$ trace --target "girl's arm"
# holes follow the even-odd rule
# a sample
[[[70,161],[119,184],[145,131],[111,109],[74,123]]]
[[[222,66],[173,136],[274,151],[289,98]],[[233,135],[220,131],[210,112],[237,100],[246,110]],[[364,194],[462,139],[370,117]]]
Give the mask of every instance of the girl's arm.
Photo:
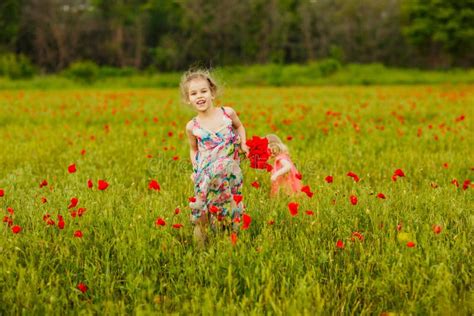
[[[245,153],[247,156],[249,152],[249,148],[246,144],[246,132],[244,127],[242,123],[236,113],[233,109],[229,107],[225,107],[225,110],[231,118],[234,129],[236,130],[240,138],[241,142],[241,148]]]
[[[291,170],[291,165],[289,161],[285,159],[281,159],[280,162],[282,164],[282,168],[281,168],[277,171],[271,176],[271,181],[274,181],[279,177],[287,173]]]
[[[192,134],[192,129],[193,123],[191,120],[186,126],[186,132],[188,139],[190,147],[190,158],[193,168],[193,170],[195,170],[197,166],[197,161],[195,160],[197,152],[198,152],[197,141],[196,137]]]

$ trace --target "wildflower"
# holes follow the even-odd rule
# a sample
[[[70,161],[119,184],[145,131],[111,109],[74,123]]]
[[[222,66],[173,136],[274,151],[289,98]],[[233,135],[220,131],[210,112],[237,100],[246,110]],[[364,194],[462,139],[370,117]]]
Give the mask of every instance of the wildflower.
[[[76,171],[76,165],[74,164],[72,164],[68,166],[68,172],[71,173],[75,173]]]
[[[16,225],[15,224],[12,228],[11,227],[12,231],[14,234],[18,234],[22,229],[20,226]]]
[[[305,193],[307,196],[311,198],[314,194],[315,193],[311,192],[311,190],[309,186],[307,184],[305,187],[304,185],[301,189],[301,191]]]
[[[355,195],[351,195],[350,197],[350,201],[352,205],[356,205],[358,203],[358,199]]]
[[[165,226],[166,224],[165,220],[162,218],[160,217],[156,219],[155,224],[157,226]]]
[[[386,199],[386,196],[382,193],[378,193],[377,196],[377,198],[382,199]]]
[[[151,190],[160,191],[160,187],[159,183],[155,180],[151,180],[148,185],[148,188]]]
[[[347,176],[352,177],[355,182],[359,182],[360,180],[359,176],[353,172],[351,171],[347,173]]]
[[[251,183],[251,186],[257,189],[261,186],[260,185],[258,181],[255,181]]]
[[[338,240],[336,243],[336,247],[340,249],[344,249],[345,246],[342,240]]]
[[[98,180],[98,188],[99,190],[103,190],[108,189],[106,188],[110,185],[104,180]]]
[[[406,246],[410,248],[411,248],[415,247],[415,243],[412,241],[408,241],[410,242],[407,242]]]
[[[81,282],[81,284],[80,282],[77,286],[77,290],[78,288],[82,293],[86,293],[88,289],[87,285],[85,285],[85,284]]]
[[[329,175],[325,177],[325,181],[328,183],[333,183],[333,176],[332,176]]]
[[[288,204],[288,208],[291,215],[292,216],[296,216],[298,214],[298,210],[299,204],[297,203],[292,202]]]
[[[242,218],[243,222],[242,229],[244,230],[248,229],[250,225],[252,220],[250,216],[247,214],[243,214]]]
[[[82,231],[78,230],[77,229],[74,233],[74,237],[81,238],[83,237],[83,235]]]
[[[68,209],[74,208],[78,203],[78,199],[77,197],[73,197],[70,202],[69,207],[68,205]]]

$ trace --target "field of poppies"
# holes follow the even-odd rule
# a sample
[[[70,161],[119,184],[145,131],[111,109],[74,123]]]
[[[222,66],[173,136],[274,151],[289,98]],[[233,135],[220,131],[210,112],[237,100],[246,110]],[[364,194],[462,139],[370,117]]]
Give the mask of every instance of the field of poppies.
[[[3,221],[0,231],[0,314],[117,314],[183,313],[188,314],[369,314],[373,315],[424,314],[469,315],[474,311],[472,287],[473,211],[474,86],[470,85],[413,86],[252,88],[227,89],[219,102],[235,108],[246,127],[248,138],[274,133],[284,139],[306,186],[300,196],[269,198],[270,175],[264,170],[252,169],[248,159],[242,161],[244,180],[243,201],[247,215],[238,235],[227,232],[212,233],[208,247],[199,250],[193,242],[193,229],[189,221],[188,199],[193,196],[188,146],[183,127],[195,112],[180,104],[178,89],[118,90],[3,90],[0,94],[0,209]]]

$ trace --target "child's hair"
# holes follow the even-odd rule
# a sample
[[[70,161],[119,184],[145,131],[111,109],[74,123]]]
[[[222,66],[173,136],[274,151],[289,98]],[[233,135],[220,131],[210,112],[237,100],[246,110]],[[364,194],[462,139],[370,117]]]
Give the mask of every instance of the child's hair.
[[[219,89],[216,81],[211,74],[209,70],[203,69],[190,69],[182,75],[180,85],[181,97],[183,102],[186,103],[188,100],[188,90],[189,82],[195,79],[203,79],[207,81],[210,89],[213,96],[217,95]]]
[[[268,139],[268,146],[272,153],[272,154],[277,155],[283,153],[289,154],[288,153],[288,149],[287,147],[276,134],[269,134],[265,137]]]

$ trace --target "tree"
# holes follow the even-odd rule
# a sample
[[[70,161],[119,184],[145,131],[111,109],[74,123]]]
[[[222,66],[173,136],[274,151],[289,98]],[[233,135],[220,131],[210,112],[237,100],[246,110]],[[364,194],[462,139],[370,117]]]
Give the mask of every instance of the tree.
[[[447,65],[465,65],[472,64],[473,60],[474,40],[474,0],[404,0],[402,7],[406,23],[403,29],[404,33],[410,42],[414,45],[424,54],[428,54],[430,57],[429,61],[432,66]],[[447,53],[447,59],[443,57],[440,53]]]

